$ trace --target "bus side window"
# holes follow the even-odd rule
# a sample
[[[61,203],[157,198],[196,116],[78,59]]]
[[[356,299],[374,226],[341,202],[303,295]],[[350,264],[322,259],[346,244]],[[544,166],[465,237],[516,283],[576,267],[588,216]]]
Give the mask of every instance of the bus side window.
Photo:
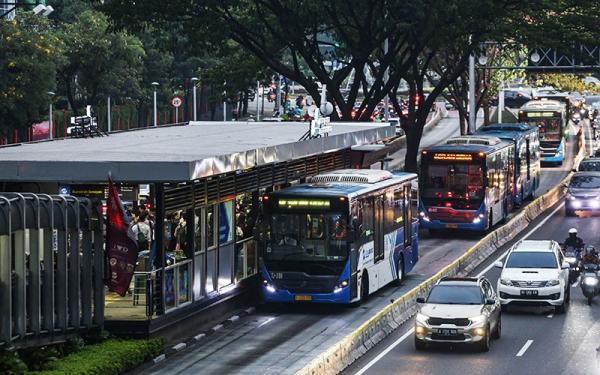
[[[404,199],[402,190],[398,190],[394,191],[390,190],[385,193],[385,209],[384,207],[385,215],[384,213],[385,221],[385,233],[389,233],[394,230],[401,228],[404,220],[403,211],[403,199]]]

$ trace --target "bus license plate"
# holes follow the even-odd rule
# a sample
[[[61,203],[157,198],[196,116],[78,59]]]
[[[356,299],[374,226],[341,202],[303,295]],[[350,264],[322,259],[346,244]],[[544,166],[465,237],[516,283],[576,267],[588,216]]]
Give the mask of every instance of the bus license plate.
[[[456,329],[439,329],[439,334],[445,336],[450,336],[458,334]]]
[[[536,290],[521,290],[520,293],[521,296],[536,296],[538,295],[538,291]]]
[[[296,295],[295,298],[296,301],[310,301],[312,300],[312,296],[308,295]]]
[[[447,228],[456,229],[458,228],[458,224],[446,224],[445,227]]]

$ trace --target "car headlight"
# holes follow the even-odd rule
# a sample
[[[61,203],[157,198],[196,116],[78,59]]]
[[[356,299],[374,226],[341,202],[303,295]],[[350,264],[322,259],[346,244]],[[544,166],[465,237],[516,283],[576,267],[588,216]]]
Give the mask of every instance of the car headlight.
[[[556,286],[560,284],[560,281],[557,279],[553,279],[555,280],[550,280],[546,282],[546,286]]]
[[[500,279],[500,284],[507,286],[511,286],[512,285],[512,281],[508,279]]]
[[[429,317],[421,313],[417,313],[415,320],[416,323],[422,325],[426,325],[428,324],[427,321],[429,318]]]
[[[591,277],[587,277],[583,279],[583,284],[591,286],[596,286],[599,282],[598,278]]]
[[[480,315],[473,317],[469,318],[470,321],[472,326],[479,326],[485,324],[486,320],[486,316],[484,315]]]
[[[577,199],[573,196],[569,194],[567,197],[569,200],[575,200]]]

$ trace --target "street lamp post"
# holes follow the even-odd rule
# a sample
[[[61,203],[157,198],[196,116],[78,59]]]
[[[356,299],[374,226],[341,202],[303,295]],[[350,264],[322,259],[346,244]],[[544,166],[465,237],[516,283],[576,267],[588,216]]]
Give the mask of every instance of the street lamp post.
[[[259,102],[259,95],[263,96],[262,95],[262,93],[259,94],[260,90],[260,81],[257,81],[257,88],[255,97],[256,105],[256,121],[260,121]]]
[[[476,123],[475,125],[476,117],[476,111],[475,88],[475,58],[472,53],[469,58],[469,79],[468,102],[469,111],[468,124],[468,134],[473,134],[476,128]]]
[[[53,105],[52,101],[55,94],[54,92],[50,91],[48,91],[47,94],[48,94],[50,98],[49,111],[49,139],[52,140],[53,140],[53,118],[52,120],[53,112]]]
[[[196,83],[200,80],[196,77],[192,77],[191,80],[193,86],[192,91],[193,89],[193,121],[197,121],[197,108],[196,89]]]
[[[107,131],[110,132],[111,132],[112,128],[111,117],[111,99],[109,95],[107,98]]]
[[[158,123],[157,104],[157,88],[159,85],[159,83],[157,82],[152,82],[151,85],[152,85],[154,89],[153,94],[153,113],[154,127],[157,127]]]
[[[227,103],[226,94],[227,96],[226,87],[226,80],[224,83],[223,102],[223,122],[226,122],[227,120],[227,111],[226,109]]]

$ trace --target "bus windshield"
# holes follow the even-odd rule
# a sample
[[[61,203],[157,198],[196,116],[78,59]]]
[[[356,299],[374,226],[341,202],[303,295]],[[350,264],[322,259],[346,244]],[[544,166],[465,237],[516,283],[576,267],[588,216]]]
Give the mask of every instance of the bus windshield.
[[[561,131],[561,118],[557,117],[553,117],[549,118],[528,118],[527,123],[532,126],[537,126],[539,130],[540,141],[560,141],[562,136]]]
[[[347,216],[334,213],[274,213],[272,217],[270,229],[267,234],[267,244],[264,256],[266,261],[307,261],[311,262],[344,261],[348,255],[347,244]]]
[[[481,165],[469,163],[451,163],[435,164],[431,163],[426,169],[424,175],[423,198],[441,198],[445,199],[450,198],[473,200],[483,199],[484,195],[484,173]]]

